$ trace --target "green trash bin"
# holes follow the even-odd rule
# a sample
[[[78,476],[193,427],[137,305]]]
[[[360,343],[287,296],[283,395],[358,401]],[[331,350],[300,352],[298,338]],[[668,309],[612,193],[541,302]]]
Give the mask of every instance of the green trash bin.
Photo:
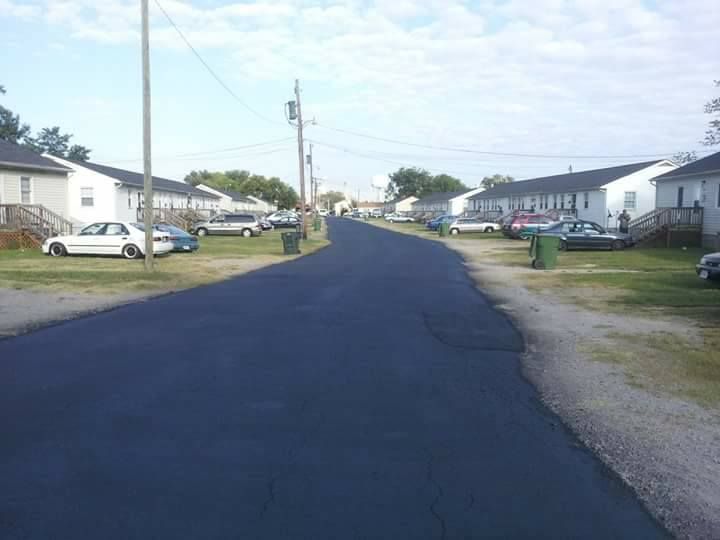
[[[299,244],[299,233],[295,232],[285,232],[281,234],[283,245],[283,251],[284,255],[294,255],[300,253]]]
[[[449,228],[450,224],[448,222],[444,221],[439,224],[438,230],[440,238],[441,237],[447,237],[449,234]]]
[[[321,230],[321,219],[318,217],[316,217],[313,222],[313,229],[316,233],[317,232]]]
[[[544,269],[551,270],[556,267],[560,242],[560,238],[553,235],[536,234],[531,237],[531,241],[529,253],[531,258],[531,264],[534,269]]]

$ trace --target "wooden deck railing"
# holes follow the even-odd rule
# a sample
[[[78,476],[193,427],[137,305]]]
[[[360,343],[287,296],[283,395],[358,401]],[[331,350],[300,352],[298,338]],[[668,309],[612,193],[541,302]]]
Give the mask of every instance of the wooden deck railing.
[[[46,208],[42,205],[34,204],[30,205],[24,204],[0,204],[0,227],[7,229],[24,230],[28,231],[40,238],[45,239],[52,236],[72,233],[72,223],[68,220]]]
[[[703,207],[692,208],[658,208],[633,220],[629,224],[629,233],[636,239],[641,239],[667,228],[677,227],[702,228],[703,220]]]

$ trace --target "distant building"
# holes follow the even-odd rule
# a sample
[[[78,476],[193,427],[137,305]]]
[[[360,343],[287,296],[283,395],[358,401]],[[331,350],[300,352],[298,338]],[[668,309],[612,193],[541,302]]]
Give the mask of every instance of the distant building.
[[[384,203],[384,213],[406,213],[412,211],[412,203],[416,202],[419,199],[415,196],[408,196],[404,197],[400,197]]]
[[[433,193],[417,200],[410,204],[413,213],[462,215],[468,208],[468,202],[471,197],[481,192],[484,188],[474,188],[474,189],[452,192],[445,192]]]
[[[198,189],[216,196],[219,198],[219,203],[220,209],[226,212],[246,212],[267,213],[265,209],[267,202],[262,205],[258,204],[259,199],[239,193],[235,191],[225,190],[204,185],[200,183],[197,187]]]
[[[375,210],[382,211],[384,206],[384,202],[373,202],[365,201],[363,202],[359,202],[357,208],[362,212],[367,212],[369,213]]]

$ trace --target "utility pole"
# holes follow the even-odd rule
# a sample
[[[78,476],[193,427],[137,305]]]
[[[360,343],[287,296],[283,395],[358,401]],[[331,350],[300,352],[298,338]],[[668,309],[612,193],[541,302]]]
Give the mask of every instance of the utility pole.
[[[148,0],[141,0],[142,38],[141,36],[142,46],[143,97],[143,153],[144,175],[144,209],[143,213],[145,233],[145,271],[153,271],[153,217],[154,211],[152,181],[151,154],[151,104],[150,81],[149,27]]]
[[[310,175],[310,184],[311,194],[310,199],[311,203],[311,208],[314,212],[316,204],[316,193],[315,189],[316,183],[313,172],[313,143],[309,143],[309,153],[307,159],[309,165]]]
[[[296,107],[297,115],[298,137],[299,174],[301,197],[301,217],[302,235],[303,239],[307,240],[306,206],[305,181],[305,176],[303,129],[303,124],[301,106],[299,80],[296,78],[295,85]]]

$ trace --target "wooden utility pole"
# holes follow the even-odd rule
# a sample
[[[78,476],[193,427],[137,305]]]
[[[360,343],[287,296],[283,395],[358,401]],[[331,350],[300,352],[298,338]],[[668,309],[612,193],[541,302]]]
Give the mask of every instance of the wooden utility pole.
[[[141,0],[142,39],[143,103],[143,153],[144,175],[144,207],[143,212],[145,232],[145,269],[153,272],[153,216],[154,212],[151,161],[151,104],[150,81],[149,27],[148,0]]]
[[[299,80],[296,79],[295,84],[296,106],[297,113],[298,139],[299,170],[301,206],[301,217],[302,235],[303,239],[307,239],[306,206],[305,181],[304,145],[303,136],[303,125],[300,94]]]
[[[316,198],[316,194],[315,190],[316,182],[313,172],[313,143],[309,143],[309,149],[308,162],[310,171],[311,191],[310,201],[311,209],[314,211],[317,203]]]

